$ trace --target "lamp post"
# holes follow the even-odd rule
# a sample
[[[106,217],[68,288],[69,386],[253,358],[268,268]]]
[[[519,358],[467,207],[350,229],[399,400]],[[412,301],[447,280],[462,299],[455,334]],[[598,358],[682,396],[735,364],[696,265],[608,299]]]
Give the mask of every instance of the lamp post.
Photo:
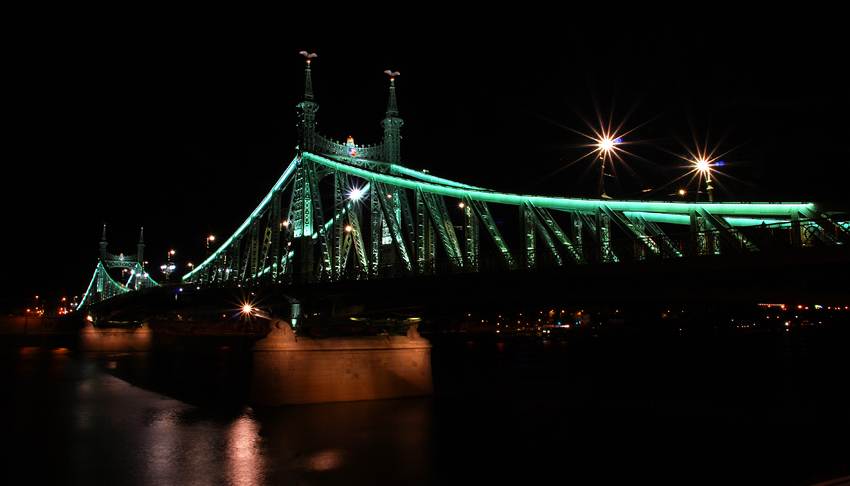
[[[713,189],[711,177],[711,166],[710,161],[706,159],[701,157],[696,162],[696,167],[698,171],[706,177],[706,187],[709,197],[709,202],[714,202],[713,195]]]
[[[170,257],[175,254],[175,250],[170,250],[167,254],[167,260],[166,264],[161,265],[161,269],[165,275],[166,283],[168,282],[171,273],[175,270],[176,266],[171,262]]]
[[[614,146],[622,142],[621,138],[612,139],[608,136],[603,137],[597,144],[599,152],[599,157],[602,161],[601,166],[601,193],[600,197],[604,199],[611,199],[605,192],[604,182],[605,172],[605,164],[606,158],[610,158],[610,154],[614,150]]]

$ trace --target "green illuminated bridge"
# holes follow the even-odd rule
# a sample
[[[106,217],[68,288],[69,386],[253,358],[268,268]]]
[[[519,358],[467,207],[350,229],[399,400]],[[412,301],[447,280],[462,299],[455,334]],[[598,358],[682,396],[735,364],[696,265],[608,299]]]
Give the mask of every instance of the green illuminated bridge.
[[[381,144],[368,146],[334,142],[316,133],[316,109],[308,60],[303,101],[298,104],[300,141],[298,151],[277,182],[235,233],[201,264],[183,278],[183,287],[198,289],[258,285],[294,285],[362,282],[406,277],[487,274],[516,270],[564,268],[582,270],[647,261],[693,261],[723,254],[747,259],[785,249],[805,250],[829,247],[847,254],[850,242],[850,226],[834,213],[815,203],[701,203],[581,199],[505,193],[467,185],[407,168],[401,163],[400,130],[403,123],[398,116],[394,79],[390,80],[388,109],[382,123],[385,132]],[[154,285],[139,267],[134,286],[118,284],[105,276],[106,267],[97,272],[85,300],[86,305],[134,289]]]

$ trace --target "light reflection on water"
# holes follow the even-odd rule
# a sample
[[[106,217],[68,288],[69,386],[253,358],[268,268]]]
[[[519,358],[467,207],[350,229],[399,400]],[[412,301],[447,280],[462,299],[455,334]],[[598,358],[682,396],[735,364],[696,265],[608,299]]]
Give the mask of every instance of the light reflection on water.
[[[153,363],[150,356],[109,356],[93,354],[72,356],[32,350],[20,354],[0,349],[3,361],[19,364],[23,373],[36,373],[38,394],[29,394],[32,379],[18,382],[24,387],[2,383],[3,391],[13,395],[24,412],[11,432],[26,438],[26,446],[11,457],[23,471],[35,472],[42,479],[63,484],[215,484],[244,485],[271,484],[355,484],[354,477],[370,478],[372,484],[408,483],[412,474],[427,480],[427,439],[430,398],[254,409],[240,402],[240,397],[225,396],[220,399],[236,406],[211,411],[134,385],[109,373]],[[40,450],[55,459],[51,468],[41,468],[39,457],[30,457],[26,450]],[[0,410],[5,418],[16,415],[8,400]],[[41,410],[33,416],[25,410]],[[34,419],[46,414],[46,420]]]
[[[264,451],[259,433],[260,426],[252,416],[251,411],[246,411],[243,415],[234,420],[229,426],[226,433],[228,439],[226,451],[226,467],[228,483],[235,485],[253,485],[260,484],[266,469]]]
[[[556,471],[562,481],[581,484],[591,474],[601,481],[652,476],[655,483],[669,484],[694,471],[714,480],[730,473],[759,484],[805,484],[806,470],[793,462],[836,464],[848,451],[824,446],[826,438],[850,432],[835,380],[846,340],[796,340],[785,333],[765,340],[757,336],[690,347],[676,337],[675,345],[629,342],[602,345],[598,340],[566,344],[459,341],[454,348],[435,347],[435,397],[284,407],[248,407],[240,388],[250,376],[234,370],[234,364],[218,354],[209,360],[179,353],[80,354],[44,349],[0,349],[0,367],[13,373],[0,374],[0,427],[16,446],[0,457],[6,470],[21,474],[27,484],[50,481],[59,484],[371,484],[444,484],[515,480],[534,485]],[[785,459],[784,450],[794,450],[794,461]]]

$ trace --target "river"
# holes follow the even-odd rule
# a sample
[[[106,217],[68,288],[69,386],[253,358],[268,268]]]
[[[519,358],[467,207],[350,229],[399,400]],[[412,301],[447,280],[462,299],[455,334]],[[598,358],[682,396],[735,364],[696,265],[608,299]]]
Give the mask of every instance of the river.
[[[848,326],[835,326],[779,332],[587,336],[563,341],[498,339],[493,335],[431,334],[435,395],[419,398],[267,408],[248,405],[251,342],[231,342],[228,346],[129,353],[85,353],[49,346],[0,348],[0,426],[2,431],[4,484],[149,484],[418,485],[496,482],[500,484],[615,484],[645,482],[656,484],[755,484],[806,485],[850,473],[850,414],[846,396]]]

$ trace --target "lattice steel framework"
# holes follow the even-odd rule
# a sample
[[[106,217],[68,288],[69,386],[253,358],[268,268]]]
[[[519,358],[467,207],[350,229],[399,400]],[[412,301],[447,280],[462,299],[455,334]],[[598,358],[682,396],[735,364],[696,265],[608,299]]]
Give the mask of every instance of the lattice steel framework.
[[[806,246],[850,243],[848,226],[832,220],[813,203],[699,203],[576,199],[502,193],[460,183],[407,168],[401,163],[400,128],[394,78],[390,82],[390,94],[381,145],[359,147],[350,139],[345,143],[333,142],[315,132],[315,114],[318,106],[313,97],[311,67],[307,63],[304,100],[297,105],[300,139],[298,153],[254,212],[217,251],[182,279],[200,286],[218,286],[270,283],[303,283],[479,271],[616,262],[755,251],[777,246]],[[520,239],[510,245],[503,235],[510,226],[517,226]],[[519,213],[519,225],[511,221]]]
[[[104,223],[102,239],[100,243],[100,253],[99,260],[92,279],[82,300],[80,308],[135,290],[159,286],[144,269],[144,235],[142,227],[136,254],[128,255],[121,253],[117,255],[107,252],[106,226]],[[117,282],[108,272],[114,269],[120,269],[127,279],[125,283]]]
[[[774,245],[804,246],[850,243],[848,230],[817,211],[815,204],[675,203],[643,201],[592,200],[506,194],[456,183],[393,164],[379,164],[369,170],[345,157],[301,151],[263,201],[231,238],[200,266],[184,277],[184,281],[207,285],[260,283],[323,282],[451,272],[472,272],[493,269],[514,269],[592,263],[603,263],[740,252],[755,252]],[[508,223],[493,216],[497,206],[505,214],[504,206],[514,206],[519,213],[521,238],[513,249],[502,235]]]

